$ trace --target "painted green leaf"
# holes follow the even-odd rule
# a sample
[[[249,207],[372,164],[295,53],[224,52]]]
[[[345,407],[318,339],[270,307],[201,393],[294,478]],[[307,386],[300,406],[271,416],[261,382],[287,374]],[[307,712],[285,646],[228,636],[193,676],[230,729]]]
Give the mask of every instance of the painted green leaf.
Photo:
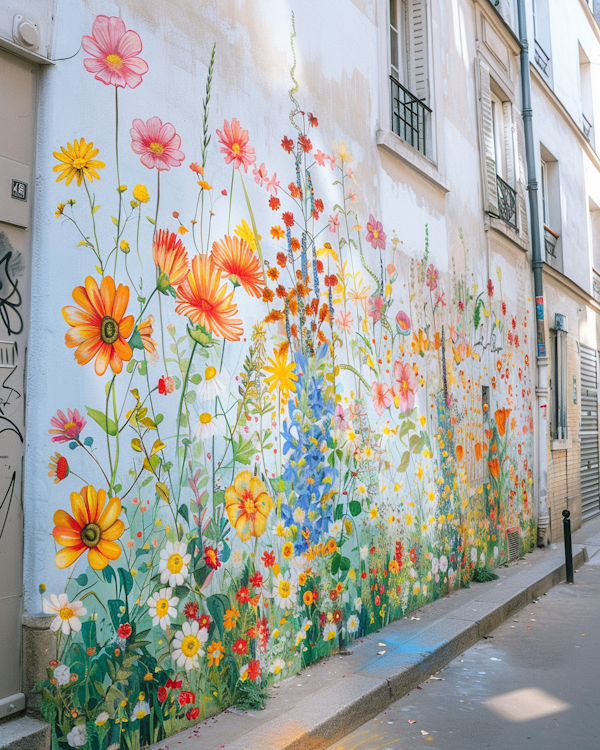
[[[350,564],[350,559],[342,555],[339,566],[340,570],[344,571],[348,571],[350,568],[351,562]]]
[[[112,436],[116,436],[118,430],[116,424],[111,419],[107,418],[103,412],[86,406],[86,412],[105,432]]]
[[[335,552],[331,560],[331,571],[332,575],[336,575],[339,571],[342,558],[339,552]]]
[[[224,618],[225,612],[230,606],[230,601],[228,597],[223,594],[212,594],[206,601],[206,605],[210,614],[214,621],[217,628],[218,628],[221,639],[224,635]]]
[[[113,568],[109,565],[102,570],[102,574],[106,582],[109,583],[115,578],[115,573]]]
[[[137,326],[134,326],[133,332],[128,341],[129,345],[133,348],[143,350],[144,348],[142,340],[141,335]]]
[[[422,452],[424,443],[423,439],[419,436],[415,434],[412,434],[409,440],[409,448],[411,452],[415,454],[419,454]]]
[[[118,571],[119,577],[121,584],[124,588],[127,596],[133,587],[133,578],[131,574],[128,570],[119,567]]]
[[[341,503],[336,506],[334,514],[334,520],[338,520],[342,518],[343,514],[343,507]]]
[[[86,586],[88,582],[88,578],[86,574],[80,574],[80,575],[75,578],[77,579],[75,579],[80,586]]]
[[[401,461],[398,467],[397,471],[402,473],[406,471],[408,467],[410,460],[410,451],[405,451],[402,456]]]
[[[351,514],[356,517],[357,516],[361,513],[362,508],[360,502],[354,500],[349,503],[349,509]]]
[[[112,599],[108,601],[109,612],[111,617],[112,623],[116,631],[121,623],[122,614],[121,608],[125,606],[124,602],[119,599]]]

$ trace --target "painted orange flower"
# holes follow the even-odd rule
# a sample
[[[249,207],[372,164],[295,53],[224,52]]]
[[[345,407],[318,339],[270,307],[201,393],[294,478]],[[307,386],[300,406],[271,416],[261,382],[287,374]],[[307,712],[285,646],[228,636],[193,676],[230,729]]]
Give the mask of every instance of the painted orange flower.
[[[498,478],[500,471],[500,463],[498,458],[495,458],[487,462],[491,473],[494,478]]]
[[[107,566],[109,561],[115,560],[121,555],[121,547],[115,540],[121,537],[125,529],[124,522],[118,518],[121,512],[121,500],[111,496],[105,509],[106,493],[103,489],[96,491],[92,485],[82,487],[81,493],[73,492],[70,497],[73,516],[63,510],[58,510],[54,515],[53,519],[55,526],[52,533],[55,540],[64,547],[56,555],[55,562],[57,567],[61,569],[69,567],[86,551],[88,552],[88,562],[94,570],[101,570]]]
[[[89,275],[85,281],[85,286],[76,287],[72,293],[73,299],[80,307],[69,306],[63,307],[62,314],[67,323],[72,326],[65,336],[65,342],[68,348],[76,347],[75,358],[80,365],[85,365],[95,357],[95,372],[100,376],[104,374],[109,364],[114,374],[121,373],[123,362],[132,359],[132,350],[126,339],[131,335],[134,325],[134,317],[130,315],[124,317],[129,299],[129,287],[120,284],[116,290],[114,280],[109,276],[104,277],[99,288],[95,280]]]
[[[482,447],[480,442],[475,443],[475,452],[476,460],[479,461],[482,459]]]
[[[458,462],[461,462],[463,457],[463,446],[461,445],[457,445],[456,448],[456,457]]]
[[[253,537],[259,537],[266,531],[267,523],[267,517],[274,506],[271,498],[266,491],[266,486],[260,478],[252,475],[251,471],[245,470],[238,474],[233,485],[228,488],[225,493],[226,509],[230,522],[243,542]]]
[[[139,323],[137,327],[141,338],[144,349],[150,354],[156,353],[156,342],[151,338],[153,333],[154,315],[150,315],[146,320]]]
[[[177,288],[177,303],[176,312],[181,315],[188,316],[194,324],[203,326],[207,330],[230,341],[238,341],[243,333],[242,320],[235,317],[238,312],[237,307],[232,304],[233,292],[228,295],[226,285],[221,286],[221,271],[215,264],[211,256],[202,255],[193,257],[192,269],[185,280]]]
[[[506,429],[506,421],[508,417],[511,412],[511,409],[503,408],[495,411],[495,418],[498,430],[498,432],[501,437],[505,435]]]
[[[258,259],[247,242],[237,236],[233,237],[225,235],[223,240],[213,243],[211,256],[215,264],[221,271],[223,276],[228,276],[234,286],[241,285],[248,294],[258,298],[262,297],[262,289],[265,285],[265,280]]]
[[[155,265],[159,268],[161,273],[167,277],[169,285],[174,287],[184,281],[189,272],[188,257],[185,248],[180,240],[175,233],[167,230],[159,230],[156,234],[153,243],[153,258]]]

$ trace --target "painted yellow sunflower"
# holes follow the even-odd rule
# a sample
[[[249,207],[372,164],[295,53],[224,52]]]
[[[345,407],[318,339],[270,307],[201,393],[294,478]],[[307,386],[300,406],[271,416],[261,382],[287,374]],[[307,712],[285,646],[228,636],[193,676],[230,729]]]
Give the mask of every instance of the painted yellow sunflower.
[[[80,186],[85,176],[91,182],[95,179],[101,179],[96,170],[106,167],[104,163],[93,158],[99,153],[99,149],[95,149],[92,142],[86,143],[85,139],[81,138],[78,142],[75,138],[73,144],[67,143],[66,148],[61,146],[61,152],[54,152],[53,154],[61,163],[53,167],[53,171],[62,173],[57,178],[57,182],[66,178],[66,183],[67,187],[75,177],[77,186]]]

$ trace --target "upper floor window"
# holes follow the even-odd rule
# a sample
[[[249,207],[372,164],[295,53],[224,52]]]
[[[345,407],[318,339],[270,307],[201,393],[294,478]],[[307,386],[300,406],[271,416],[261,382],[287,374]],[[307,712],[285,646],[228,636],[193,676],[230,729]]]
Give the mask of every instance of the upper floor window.
[[[549,81],[551,77],[550,30],[548,0],[532,0],[533,23],[534,35],[534,60],[537,67]]]
[[[580,93],[581,105],[581,125],[585,138],[593,145],[594,141],[593,134],[593,97],[591,73],[591,63],[583,48],[579,44]]]
[[[545,260],[551,266],[562,272],[563,267],[561,233],[561,207],[559,173],[559,164],[556,158],[541,143],[540,148],[540,184],[541,210],[544,229]]]
[[[401,138],[422,153],[429,156],[431,152],[431,110],[429,106],[429,83],[427,5],[426,0],[389,0],[389,64],[391,119],[391,129]]]

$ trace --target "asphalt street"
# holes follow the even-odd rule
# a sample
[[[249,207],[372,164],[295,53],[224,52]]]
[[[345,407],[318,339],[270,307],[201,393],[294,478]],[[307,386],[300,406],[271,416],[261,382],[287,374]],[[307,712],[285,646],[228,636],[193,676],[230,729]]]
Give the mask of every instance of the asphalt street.
[[[410,750],[414,748],[439,748],[445,750],[513,750],[520,747],[529,750],[597,750],[600,746],[600,556],[600,551],[575,574],[575,585],[560,584],[506,622],[488,637],[467,651],[430,679],[348,736],[331,746],[330,750]]]

